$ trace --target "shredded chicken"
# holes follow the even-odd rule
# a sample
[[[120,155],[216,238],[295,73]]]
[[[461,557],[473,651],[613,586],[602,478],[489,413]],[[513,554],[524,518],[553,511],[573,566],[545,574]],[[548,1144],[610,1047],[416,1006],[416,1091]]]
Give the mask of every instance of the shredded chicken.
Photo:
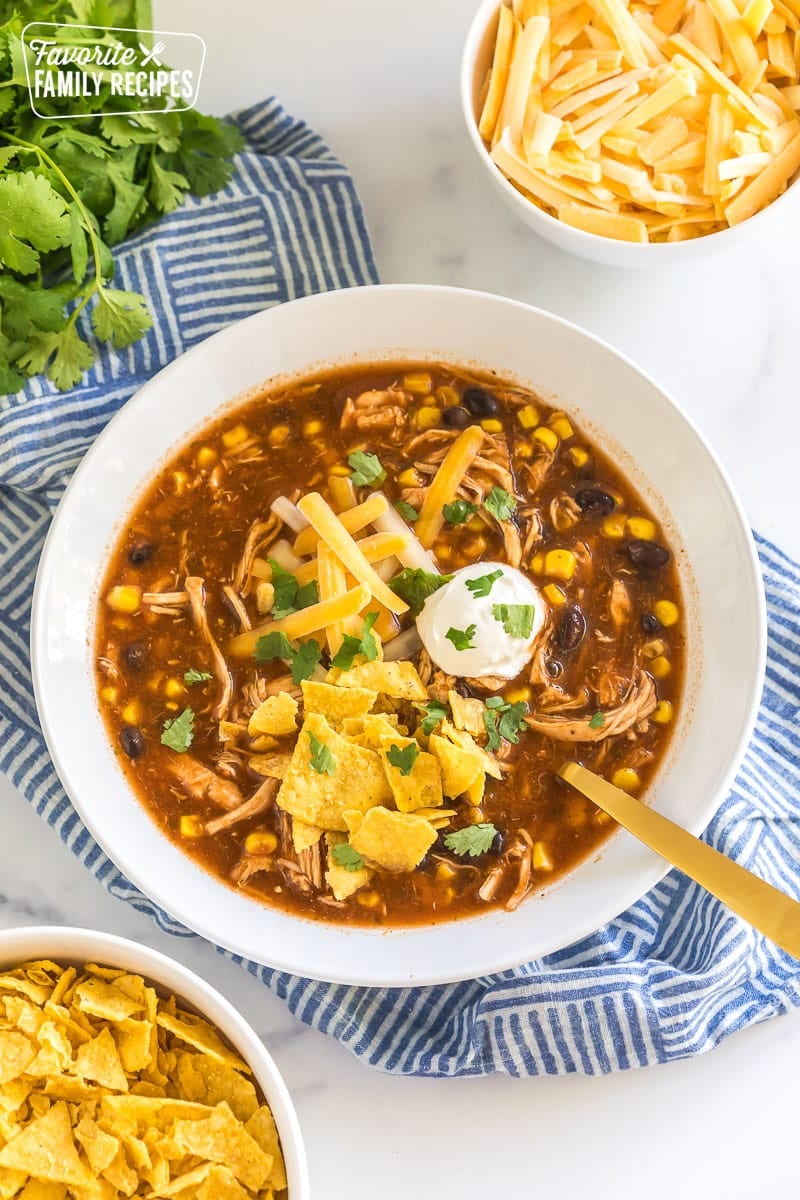
[[[320,890],[324,887],[324,878],[321,839],[312,846],[305,849],[297,854],[298,865],[310,880],[315,889]]]
[[[243,631],[249,631],[252,627],[252,623],[242,600],[230,584],[225,584],[222,589],[225,600],[236,616]]]
[[[373,432],[378,430],[385,432],[392,441],[399,441],[402,437],[406,422],[406,408],[410,399],[409,395],[400,389],[392,388],[384,390],[368,390],[355,397],[348,397],[343,408],[340,424],[342,431]]]
[[[596,666],[589,671],[589,682],[596,695],[599,706],[604,710],[618,703],[625,694],[630,677],[609,666]]]
[[[531,555],[534,547],[540,540],[542,535],[542,522],[540,512],[531,506],[517,509],[516,515],[520,523],[520,536],[522,540],[522,555],[526,562]]]
[[[551,523],[556,531],[562,532],[576,525],[581,516],[581,509],[573,498],[567,494],[554,497],[549,506],[549,512]]]
[[[519,532],[515,524],[510,521],[498,522],[503,535],[506,558],[509,565],[516,568],[520,565],[522,558],[522,549]]]
[[[305,895],[309,895],[315,890],[310,878],[296,862],[281,857],[274,864],[280,868],[288,884]]]
[[[282,520],[272,513],[267,520],[254,522],[249,529],[242,554],[233,581],[233,586],[236,592],[243,596],[247,595],[249,587],[250,575],[253,559],[262,551],[275,540],[282,527]]]
[[[245,885],[252,876],[262,871],[267,872],[273,868],[273,860],[270,855],[244,855],[231,871],[231,880],[240,886]]]
[[[495,676],[488,675],[481,677],[466,677],[465,680],[468,685],[477,689],[492,692],[498,692],[510,682],[506,679]]]
[[[242,796],[236,784],[221,777],[186,753],[170,755],[167,760],[167,767],[187,795],[192,799],[199,802],[209,801],[230,812],[242,804]]]
[[[491,901],[498,890],[504,874],[505,867],[503,862],[500,862],[490,869],[477,893],[479,898],[487,902]]]
[[[612,583],[609,595],[609,612],[614,625],[618,628],[626,625],[631,613],[631,601],[627,588],[622,580],[615,578]]]
[[[189,598],[188,593],[184,590],[174,590],[176,591],[154,592],[144,592],[142,595],[142,602],[148,606],[157,605],[163,608],[181,608],[189,603]]]
[[[509,866],[517,864],[518,876],[515,888],[505,905],[506,910],[513,911],[518,907],[530,888],[532,871],[532,839],[526,830],[520,830],[511,846],[505,853],[504,857]]]
[[[224,815],[205,824],[205,834],[213,835],[225,831],[241,821],[258,815],[271,805],[279,785],[279,780],[271,778],[266,778],[253,795],[237,807]]]
[[[197,576],[190,576],[184,581],[189,598],[194,624],[208,646],[211,653],[215,674],[222,690],[220,697],[212,712],[214,719],[218,721],[224,719],[227,714],[232,696],[232,684],[226,661],[219,648],[210,630],[205,604],[204,578]]]
[[[538,493],[554,461],[554,453],[543,448],[543,452],[532,461],[524,464],[524,469],[529,478],[529,489],[534,496]]]
[[[105,656],[98,659],[98,668],[101,674],[113,681],[119,680],[120,676],[119,670],[113,661]]]
[[[609,737],[624,733],[650,714],[655,709],[657,702],[655,687],[652,678],[641,669],[632,682],[622,703],[616,708],[605,712],[602,724],[591,725],[595,715],[578,719],[534,713],[525,718],[530,728],[557,741],[568,742],[599,742]]]

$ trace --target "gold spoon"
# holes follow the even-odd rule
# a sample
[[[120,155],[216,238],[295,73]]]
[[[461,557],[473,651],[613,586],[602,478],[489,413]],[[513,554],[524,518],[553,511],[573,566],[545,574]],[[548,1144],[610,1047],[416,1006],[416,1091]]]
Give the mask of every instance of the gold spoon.
[[[794,957],[800,959],[800,903],[712,848],[673,822],[578,763],[568,762],[560,768],[559,775],[640,840],[724,903],[734,912]]]

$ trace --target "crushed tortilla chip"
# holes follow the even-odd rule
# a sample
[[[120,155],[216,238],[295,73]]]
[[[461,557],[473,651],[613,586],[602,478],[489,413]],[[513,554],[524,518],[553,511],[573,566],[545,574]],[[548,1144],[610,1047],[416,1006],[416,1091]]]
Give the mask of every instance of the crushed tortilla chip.
[[[288,691],[267,697],[255,710],[250,717],[248,725],[248,734],[252,737],[258,735],[268,735],[279,738],[296,732],[296,721],[298,710],[298,703]]]
[[[350,870],[336,862],[333,855],[334,846],[347,840],[343,834],[331,831],[326,834],[326,840],[328,848],[325,878],[336,900],[343,901],[368,884],[372,878],[373,872],[366,867]]]
[[[333,727],[338,728],[345,718],[359,717],[369,712],[377,699],[378,693],[363,687],[344,688],[323,682],[303,681],[302,686],[305,713],[320,713]]]
[[[5,1084],[18,1078],[35,1058],[37,1053],[36,1047],[26,1035],[21,1032],[10,1030],[1,1030],[0,1035],[0,1084]]]
[[[294,816],[292,820],[292,840],[295,851],[299,853],[316,845],[319,841],[323,833],[323,828],[307,823]]]
[[[397,872],[408,872],[418,866],[437,837],[437,832],[427,821],[410,813],[399,813],[378,805],[363,814],[357,811],[357,821],[351,821],[352,809],[344,813],[350,829],[350,843],[365,859],[387,870]]]
[[[356,687],[369,689],[390,697],[411,701],[422,701],[428,698],[427,692],[414,665],[406,660],[377,662],[376,661],[364,663],[347,671],[342,671],[336,680],[337,686],[348,688]]]
[[[431,734],[429,740],[429,749],[438,760],[441,768],[443,790],[445,795],[452,798],[462,795],[479,779],[483,780],[484,770],[481,758],[475,750],[463,748],[436,734]]]
[[[109,1029],[105,1027],[96,1038],[80,1047],[75,1058],[75,1069],[78,1074],[91,1081],[111,1090],[124,1092],[128,1090],[128,1083],[114,1039]]]
[[[418,747],[416,740],[395,735],[381,737],[381,755],[385,772],[392,791],[395,804],[399,812],[412,812],[421,807],[433,808],[443,804],[442,775],[438,760],[434,755],[422,751],[418,752],[410,772],[404,775],[399,768],[389,761],[388,754],[392,747],[403,749],[410,745]]]
[[[32,1121],[0,1150],[0,1166],[22,1171],[41,1180],[59,1182],[72,1186],[88,1186],[93,1180],[92,1173],[80,1158],[73,1139],[69,1111],[66,1102],[58,1101],[40,1116]]]
[[[253,1115],[246,1121],[245,1126],[247,1131],[261,1147],[264,1152],[272,1156],[273,1160],[271,1172],[266,1184],[277,1192],[287,1188],[287,1180],[284,1161],[274,1117],[268,1105],[261,1105]]]
[[[470,697],[462,697],[454,688],[448,692],[448,700],[455,728],[466,732],[475,737],[482,737],[486,731],[484,720],[485,708],[481,700]]]
[[[227,1103],[223,1100],[214,1108],[209,1116],[201,1120],[176,1120],[173,1134],[176,1145],[187,1154],[225,1165],[244,1186],[256,1191],[263,1187],[270,1175],[272,1167],[272,1156],[266,1153],[235,1117]]]
[[[502,771],[497,760],[490,754],[476,743],[468,732],[456,729],[448,720],[443,720],[440,727],[441,735],[448,738],[453,744],[469,751],[475,752],[480,756],[485,773],[489,776],[496,779],[502,779]]]

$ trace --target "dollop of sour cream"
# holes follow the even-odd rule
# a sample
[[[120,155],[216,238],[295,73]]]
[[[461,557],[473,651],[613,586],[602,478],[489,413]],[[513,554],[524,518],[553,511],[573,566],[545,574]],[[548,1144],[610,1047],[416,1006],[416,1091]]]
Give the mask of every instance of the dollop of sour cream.
[[[416,623],[421,640],[433,662],[447,674],[476,677],[491,675],[506,679],[516,678],[529,660],[546,620],[546,606],[539,589],[520,571],[506,564],[495,562],[480,562],[458,569],[451,579],[427,599]],[[527,629],[530,615],[527,608],[533,609],[529,633]],[[514,606],[509,614],[503,611],[504,606]],[[524,637],[517,632],[520,628],[525,631]]]

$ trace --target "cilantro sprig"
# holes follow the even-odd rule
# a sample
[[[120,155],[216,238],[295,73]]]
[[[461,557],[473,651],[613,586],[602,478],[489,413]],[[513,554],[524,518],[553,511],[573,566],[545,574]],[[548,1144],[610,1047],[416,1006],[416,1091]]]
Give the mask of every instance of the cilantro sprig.
[[[396,500],[395,507],[398,512],[407,522],[412,524],[417,522],[420,514],[416,508],[408,502],[404,500]]]
[[[269,557],[268,561],[272,571],[272,581],[274,592],[272,615],[275,621],[318,602],[319,598],[317,582],[313,580],[303,586],[299,585],[297,578],[280,565],[275,559]]]
[[[518,505],[515,498],[499,485],[495,485],[484,499],[484,508],[499,521],[509,520]]]
[[[457,526],[465,523],[478,509],[477,505],[464,499],[458,498],[451,503],[443,505],[442,512],[446,522],[450,525]]]
[[[310,767],[318,774],[327,774],[331,776],[335,775],[335,762],[334,757],[329,747],[316,736],[310,729],[308,733],[311,749]]]
[[[445,637],[452,643],[456,650],[463,651],[474,648],[474,639],[476,635],[476,624],[471,624],[462,630],[452,627],[446,632]]]
[[[357,637],[353,635],[344,634],[341,646],[331,661],[332,666],[347,671],[351,669],[354,658],[358,655],[363,655],[367,661],[374,661],[378,655],[378,645],[371,631],[379,615],[376,611],[365,615],[361,636]]]
[[[296,685],[311,677],[322,656],[321,647],[316,640],[310,639],[293,647],[283,631],[273,631],[258,638],[255,649],[255,660],[257,664],[263,664],[280,658],[288,662],[293,680]]]
[[[190,668],[184,672],[184,681],[187,685],[191,685],[209,680],[213,677],[211,673],[207,671],[202,671],[194,668]]]
[[[605,722],[605,713],[601,711],[596,711],[591,718],[589,722],[589,728],[593,730],[602,728]]]
[[[533,605],[507,604],[496,604],[491,607],[494,618],[503,626],[506,633],[511,637],[522,639],[528,639],[533,629],[535,611]]]
[[[411,774],[415,762],[419,754],[419,748],[416,742],[411,741],[405,748],[393,744],[388,748],[386,755],[388,762],[399,770],[402,776],[407,776]]]
[[[136,341],[151,327],[152,319],[144,295],[112,286],[114,263],[110,248],[134,232],[181,205],[189,193],[202,197],[223,188],[231,176],[230,158],[244,143],[238,127],[189,109],[158,113],[131,111],[125,116],[102,115],[111,98],[109,83],[102,81],[97,95],[72,97],[68,122],[32,112],[20,35],[28,17],[14,13],[0,27],[0,384],[0,392],[16,393],[30,376],[45,374],[62,391],[74,386],[95,360],[96,350],[80,317],[90,311],[93,337],[120,350]],[[93,31],[73,22],[90,20],[75,0],[52,0],[40,16],[61,24],[70,44],[90,43]],[[108,40],[135,47],[141,7],[137,0],[115,0]],[[128,96],[124,107],[146,109],[149,99]]]
[[[364,865],[364,860],[361,854],[348,842],[335,844],[332,851],[332,857],[334,862],[348,871],[352,872],[363,869]]]
[[[496,837],[498,832],[493,823],[483,822],[478,824],[467,826],[447,834],[444,840],[445,846],[459,857],[477,857],[489,850]]]
[[[475,598],[485,597],[489,595],[495,582],[503,576],[503,572],[500,568],[485,575],[466,581],[465,585]]]
[[[425,714],[419,725],[423,734],[430,735],[443,719],[447,718],[448,712],[448,707],[444,703],[434,700],[421,703],[415,703],[414,706],[417,710]]]
[[[389,581],[389,587],[398,595],[408,603],[413,617],[418,616],[422,609],[426,600],[437,590],[454,578],[452,574],[437,575],[427,572],[420,568],[405,568]]]
[[[194,734],[194,712],[191,707],[187,707],[177,716],[165,721],[160,739],[161,744],[171,749],[177,753],[183,753],[187,751],[193,742]]]
[[[497,696],[491,696],[485,702],[483,719],[488,738],[487,746],[489,750],[496,751],[500,749],[503,740],[516,744],[519,740],[519,732],[524,726],[527,709],[524,701],[510,703]]]
[[[348,464],[351,468],[351,482],[357,487],[379,484],[385,480],[386,473],[377,455],[362,451],[354,451],[348,455]]]

